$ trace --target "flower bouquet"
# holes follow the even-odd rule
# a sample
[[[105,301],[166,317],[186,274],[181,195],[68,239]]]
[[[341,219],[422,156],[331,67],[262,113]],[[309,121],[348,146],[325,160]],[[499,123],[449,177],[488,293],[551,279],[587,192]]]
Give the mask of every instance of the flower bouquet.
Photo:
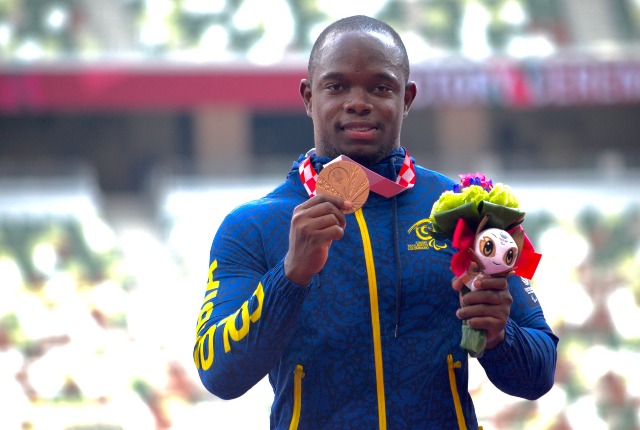
[[[466,285],[462,292],[464,294],[474,289],[473,284],[476,279],[485,276],[501,276],[506,277],[512,274],[531,279],[538,265],[541,255],[535,252],[521,225],[526,214],[519,209],[519,205],[509,186],[500,183],[496,184],[478,171],[475,175],[471,174],[460,175],[460,183],[454,185],[453,190],[445,191],[433,205],[430,217],[434,233],[438,235],[444,235],[452,241],[452,246],[458,250],[451,259],[451,271]],[[463,320],[461,346],[473,357],[481,357],[486,347],[486,334],[484,330],[471,328]]]

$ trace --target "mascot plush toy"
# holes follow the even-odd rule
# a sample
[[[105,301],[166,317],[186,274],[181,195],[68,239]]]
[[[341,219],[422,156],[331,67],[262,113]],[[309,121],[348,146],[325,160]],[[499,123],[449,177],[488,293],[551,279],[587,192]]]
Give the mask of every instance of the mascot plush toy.
[[[461,294],[471,291],[475,280],[484,276],[500,276],[505,277],[515,274],[527,279],[532,278],[541,257],[534,249],[521,226],[525,215],[519,208],[518,202],[508,186],[503,184],[494,184],[479,172],[474,175],[470,174],[460,175],[461,181],[450,190],[443,193],[433,206],[430,217],[434,234],[443,235],[451,240],[453,246],[457,251],[452,257],[451,270],[466,285]],[[484,330],[470,328],[463,320],[461,346],[473,357],[481,357],[486,347],[486,334]]]

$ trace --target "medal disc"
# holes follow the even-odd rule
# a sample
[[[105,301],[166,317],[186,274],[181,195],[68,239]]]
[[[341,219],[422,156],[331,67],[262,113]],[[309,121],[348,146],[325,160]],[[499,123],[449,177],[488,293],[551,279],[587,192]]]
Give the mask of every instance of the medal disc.
[[[342,160],[333,162],[324,166],[323,170],[319,173],[316,188],[317,194],[327,194],[337,196],[352,202],[352,209],[348,211],[343,211],[346,213],[353,213],[365,203],[369,194],[369,182],[365,172],[359,165],[352,162]]]

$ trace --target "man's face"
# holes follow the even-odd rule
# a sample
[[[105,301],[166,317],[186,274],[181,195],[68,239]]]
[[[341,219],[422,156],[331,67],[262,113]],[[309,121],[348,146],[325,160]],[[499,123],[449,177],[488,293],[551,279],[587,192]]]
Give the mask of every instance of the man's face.
[[[323,46],[316,66],[308,80],[301,81],[300,89],[308,114],[313,119],[315,147],[318,155],[332,158],[344,154],[365,165],[376,163],[400,146],[400,132],[404,115],[408,110],[416,94],[415,83],[406,84],[407,78],[402,70],[400,52],[389,37],[375,33],[350,32],[330,36]]]

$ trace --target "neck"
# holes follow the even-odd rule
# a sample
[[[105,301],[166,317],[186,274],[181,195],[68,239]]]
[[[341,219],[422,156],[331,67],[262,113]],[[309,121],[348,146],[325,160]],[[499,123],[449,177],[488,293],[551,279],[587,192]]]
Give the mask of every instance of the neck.
[[[376,165],[399,149],[401,147],[396,147],[392,148],[382,148],[379,152],[369,155],[364,155],[357,153],[340,153],[337,151],[326,151],[316,150],[316,156],[326,158],[333,159],[341,155],[345,155],[363,166],[368,167]]]

